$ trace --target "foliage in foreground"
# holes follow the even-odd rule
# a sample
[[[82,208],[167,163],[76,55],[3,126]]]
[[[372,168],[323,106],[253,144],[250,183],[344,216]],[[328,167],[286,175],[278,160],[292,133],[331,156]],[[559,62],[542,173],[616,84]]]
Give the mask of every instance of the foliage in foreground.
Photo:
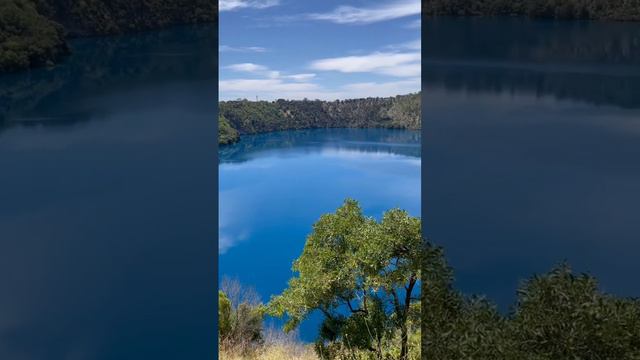
[[[255,352],[255,348],[263,344],[263,323],[265,311],[264,307],[259,301],[257,294],[251,289],[242,287],[236,280],[224,279],[218,295],[218,335],[219,349],[232,353],[245,356],[250,353]]]
[[[317,355],[325,359],[419,359],[419,305],[420,259],[422,250],[421,221],[402,210],[394,209],[386,212],[380,221],[364,216],[358,202],[348,199],[335,213],[325,214],[314,224],[312,233],[308,236],[302,255],[294,262],[293,269],[298,275],[290,280],[288,288],[280,295],[272,298],[268,306],[268,311],[272,316],[286,317],[285,331],[295,329],[312,311],[320,311],[325,315],[316,344]]]
[[[511,312],[503,317],[491,303],[481,298],[467,298],[452,289],[453,272],[446,264],[440,248],[427,244],[423,265],[422,305],[425,310],[422,314],[422,353],[425,359],[454,360],[535,360],[588,359],[629,360],[640,359],[640,300],[613,297],[599,291],[596,280],[589,275],[574,275],[568,266],[563,264],[542,276],[536,276],[524,282],[518,291],[518,299]]]
[[[464,296],[453,288],[453,272],[446,262],[443,250],[420,238],[420,220],[396,209],[387,212],[380,222],[363,216],[357,202],[348,199],[336,212],[322,216],[309,236],[302,255],[294,264],[294,270],[298,272],[282,295],[273,298],[265,310],[272,315],[288,317],[287,330],[293,329],[315,309],[326,314],[315,347],[316,358],[363,360],[383,359],[494,360],[640,360],[640,300],[616,297],[601,292],[595,279],[587,274],[574,274],[566,264],[561,264],[546,274],[533,277],[523,282],[517,292],[517,300],[508,314],[501,314],[491,302],[483,298]],[[250,344],[255,346],[222,346],[223,359],[314,359],[310,347],[296,342],[285,343],[269,340],[261,325],[264,307],[252,299],[251,291],[239,290],[238,286],[222,285],[229,297],[220,294],[220,332],[226,340],[238,323],[251,323],[257,325],[236,333],[246,340],[223,343]],[[242,315],[252,313],[239,311],[237,304],[251,303],[254,309],[260,309],[256,318]],[[421,290],[420,301],[410,295]],[[234,319],[260,319],[255,321],[239,321]],[[412,279],[420,279],[412,288]]]

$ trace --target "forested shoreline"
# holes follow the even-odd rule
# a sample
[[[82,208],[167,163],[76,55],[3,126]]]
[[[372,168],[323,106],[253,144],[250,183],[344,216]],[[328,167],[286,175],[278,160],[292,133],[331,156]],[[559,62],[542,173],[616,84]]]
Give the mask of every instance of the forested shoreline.
[[[524,16],[535,18],[586,20],[640,21],[640,1],[636,0],[427,0],[422,2],[423,13],[428,16]]]
[[[253,134],[276,131],[321,128],[376,128],[419,129],[421,125],[420,114],[420,93],[389,97],[363,98],[331,101],[313,100],[285,100],[281,99],[274,101],[250,101],[246,100],[224,101],[219,103],[219,144],[228,144],[237,141],[241,135]]]
[[[0,73],[20,70],[38,66],[53,65],[69,52],[68,39],[74,37],[96,36],[118,34],[155,29],[173,25],[213,22],[217,20],[217,2],[205,0],[103,0],[81,1],[47,0],[3,0],[0,4]]]

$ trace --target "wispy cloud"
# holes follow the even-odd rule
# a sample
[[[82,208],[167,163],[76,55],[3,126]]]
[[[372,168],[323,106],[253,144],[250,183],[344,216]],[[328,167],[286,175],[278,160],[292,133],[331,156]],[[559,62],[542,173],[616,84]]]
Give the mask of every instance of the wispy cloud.
[[[301,98],[328,100],[368,97],[383,97],[420,91],[421,56],[419,51],[420,40],[386,46],[387,51],[380,51],[365,55],[328,58],[315,60],[309,64],[309,68],[320,72],[367,73],[402,78],[401,80],[387,81],[376,80],[365,82],[352,82],[330,87],[321,84],[322,77],[318,78],[316,73],[296,73],[290,74],[272,69],[264,65],[253,63],[240,63],[224,66],[228,71],[246,74],[244,77],[221,80],[219,84],[220,97],[224,100],[228,100],[240,98],[253,99],[257,97],[261,100],[274,100],[279,98],[292,99],[303,99]]]
[[[240,98],[253,99],[256,95],[261,100],[273,100],[281,98],[288,99],[301,99],[305,98],[312,99],[329,100],[372,97],[384,97],[417,92],[420,88],[420,77],[398,81],[380,82],[364,82],[347,84],[334,89],[328,89],[311,82],[295,83],[280,79],[237,79],[220,81],[219,88],[222,100],[230,100]]]
[[[302,74],[298,74],[288,75],[284,77],[291,79],[295,81],[307,81],[312,79],[316,77],[316,74],[312,73],[300,73]]]
[[[376,52],[368,55],[338,57],[315,60],[310,64],[310,68],[319,71],[335,71],[345,73],[364,73],[368,72],[401,77],[413,77],[420,76],[420,60],[421,56],[419,52],[408,52],[404,53],[392,52]]]
[[[263,47],[254,46],[240,47],[234,47],[225,45],[221,45],[219,48],[219,52],[231,52],[252,53],[262,53],[267,51],[267,49]]]
[[[241,72],[258,73],[267,71],[269,69],[265,66],[259,65],[260,64],[248,63],[241,63],[237,64],[233,64],[224,67],[233,71]]]
[[[386,49],[397,50],[415,50],[420,51],[421,49],[421,39],[415,39],[415,40],[402,43],[389,45],[385,47]]]
[[[421,19],[417,19],[413,21],[412,21],[405,25],[406,28],[417,29],[421,28]]]
[[[397,0],[397,1],[370,7],[357,7],[345,5],[337,7],[332,12],[308,14],[308,18],[313,20],[328,21],[340,24],[366,24],[396,19],[419,14],[421,13],[421,4],[419,0]]]
[[[219,91],[222,93],[228,92],[233,93],[245,93],[248,95],[270,93],[287,93],[318,90],[318,86],[316,84],[305,82],[287,82],[281,79],[231,79],[229,80],[223,80],[219,82]]]
[[[267,67],[263,65],[252,63],[239,63],[226,66],[223,68],[238,72],[242,72],[254,74],[273,79],[290,79],[296,81],[307,81],[312,79],[317,75],[313,73],[303,73],[297,74],[283,75],[280,71],[272,70]]]
[[[219,11],[231,11],[250,8],[257,9],[262,9],[272,7],[278,5],[280,1],[278,0],[219,0]]]

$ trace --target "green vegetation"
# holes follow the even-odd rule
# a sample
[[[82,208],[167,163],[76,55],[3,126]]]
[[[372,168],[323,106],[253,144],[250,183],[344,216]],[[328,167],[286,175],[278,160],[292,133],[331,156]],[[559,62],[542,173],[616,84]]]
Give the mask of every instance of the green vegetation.
[[[221,285],[218,296],[218,313],[219,347],[222,349],[233,349],[241,355],[245,355],[254,352],[257,346],[260,346],[263,342],[263,321],[265,313],[265,308],[260,302],[259,297],[253,289],[243,287],[237,280],[224,279]]]
[[[224,116],[218,116],[218,134],[219,144],[228,144],[233,143],[239,140],[239,136],[238,131],[233,128],[229,123]]]
[[[312,100],[300,100],[252,101],[244,100],[220,102],[219,107],[220,116],[240,135],[286,130],[318,128],[367,128],[380,127],[387,128],[420,129],[420,93],[383,98],[368,98],[330,101]],[[219,138],[219,144],[229,143],[228,138],[234,138],[233,133],[226,130],[226,125],[221,118]],[[225,132],[221,132],[224,126]]]
[[[364,216],[360,207],[356,201],[348,199],[335,213],[325,214],[314,224],[312,233],[308,236],[302,255],[294,262],[293,269],[298,275],[289,281],[289,287],[280,295],[272,298],[268,306],[268,312],[273,316],[286,317],[285,331],[293,331],[312,311],[321,311],[325,317],[320,329],[315,349],[319,357],[326,359],[358,358],[363,359],[419,359],[419,306],[420,260],[422,252],[421,221],[402,210],[394,209],[385,213],[380,221]]]
[[[1,0],[0,5],[0,73],[53,63],[69,50],[64,36],[90,36],[122,33],[152,29],[177,24],[188,24],[204,22],[215,22],[217,18],[217,2],[206,0],[92,0],[76,1],[54,0]]]
[[[423,2],[423,12],[427,15],[484,16],[498,16],[503,15],[510,16],[515,15],[542,18],[569,19],[614,20],[627,21],[640,21],[640,1],[634,0],[428,0]]]
[[[75,1],[53,0],[30,0],[36,3],[41,14],[63,25],[66,30],[73,36],[105,35],[152,29],[178,24],[187,24],[216,21],[217,13],[217,2],[206,0],[93,0]]]
[[[380,221],[364,216],[357,202],[349,199],[335,213],[325,214],[314,224],[312,233],[308,236],[302,255],[294,262],[293,269],[297,274],[281,295],[273,297],[266,307],[255,300],[256,295],[233,282],[223,281],[223,292],[219,296],[220,333],[222,339],[229,339],[238,323],[248,324],[231,343],[260,344],[251,351],[239,351],[237,347],[222,346],[221,359],[344,359],[367,360],[427,359],[450,360],[542,360],[579,359],[640,360],[640,300],[616,297],[601,292],[594,278],[586,274],[575,275],[565,263],[541,276],[535,276],[522,283],[517,292],[517,300],[507,315],[502,313],[488,300],[478,297],[468,297],[453,289],[453,270],[447,265],[443,250],[421,238],[421,221],[398,209],[387,211]],[[294,342],[273,341],[271,335],[265,335],[259,322],[265,313],[286,318],[285,331],[291,331],[314,310],[325,315],[312,355],[308,346]]]
[[[62,27],[39,14],[34,3],[29,0],[2,0],[0,4],[0,73],[30,67],[51,64],[58,58],[68,52]]]
[[[300,343],[294,336],[285,334],[275,329],[265,329],[263,323],[265,312],[265,308],[256,292],[251,288],[242,285],[236,280],[224,278],[218,296],[218,342],[219,358],[225,360],[318,360],[311,346]]]
[[[523,283],[517,293],[518,298],[509,315],[501,315],[491,303],[481,298],[468,298],[452,289],[453,273],[444,260],[442,249],[427,244],[423,265],[422,314],[422,355],[428,359],[519,360],[597,359],[640,359],[640,301],[633,299],[624,299],[601,293],[594,278],[587,275],[574,275],[566,264],[559,266],[543,276],[536,276]]]

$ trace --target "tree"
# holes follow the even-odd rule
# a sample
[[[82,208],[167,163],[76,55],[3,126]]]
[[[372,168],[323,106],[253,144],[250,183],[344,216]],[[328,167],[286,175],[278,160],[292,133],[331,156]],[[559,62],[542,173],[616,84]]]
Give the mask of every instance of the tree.
[[[232,347],[244,352],[251,351],[253,346],[260,344],[263,339],[262,331],[263,329],[263,321],[265,312],[264,305],[260,303],[256,293],[253,289],[244,287],[236,280],[229,279],[225,278],[219,291],[218,306],[218,314],[219,342],[221,347]]]
[[[391,339],[398,333],[399,359],[408,359],[409,353],[408,345],[411,308],[419,300],[416,294],[419,286],[422,244],[420,219],[409,215],[406,211],[395,209],[386,212],[380,221],[364,216],[359,205],[355,200],[347,199],[335,213],[325,214],[314,224],[312,233],[308,236],[302,255],[294,262],[293,271],[298,274],[290,280],[288,288],[280,295],[272,298],[268,306],[268,311],[271,315],[288,318],[284,330],[289,331],[295,328],[312,312],[318,310],[325,315],[317,348],[321,351],[335,344],[373,352],[381,359],[383,350],[382,341]]]

